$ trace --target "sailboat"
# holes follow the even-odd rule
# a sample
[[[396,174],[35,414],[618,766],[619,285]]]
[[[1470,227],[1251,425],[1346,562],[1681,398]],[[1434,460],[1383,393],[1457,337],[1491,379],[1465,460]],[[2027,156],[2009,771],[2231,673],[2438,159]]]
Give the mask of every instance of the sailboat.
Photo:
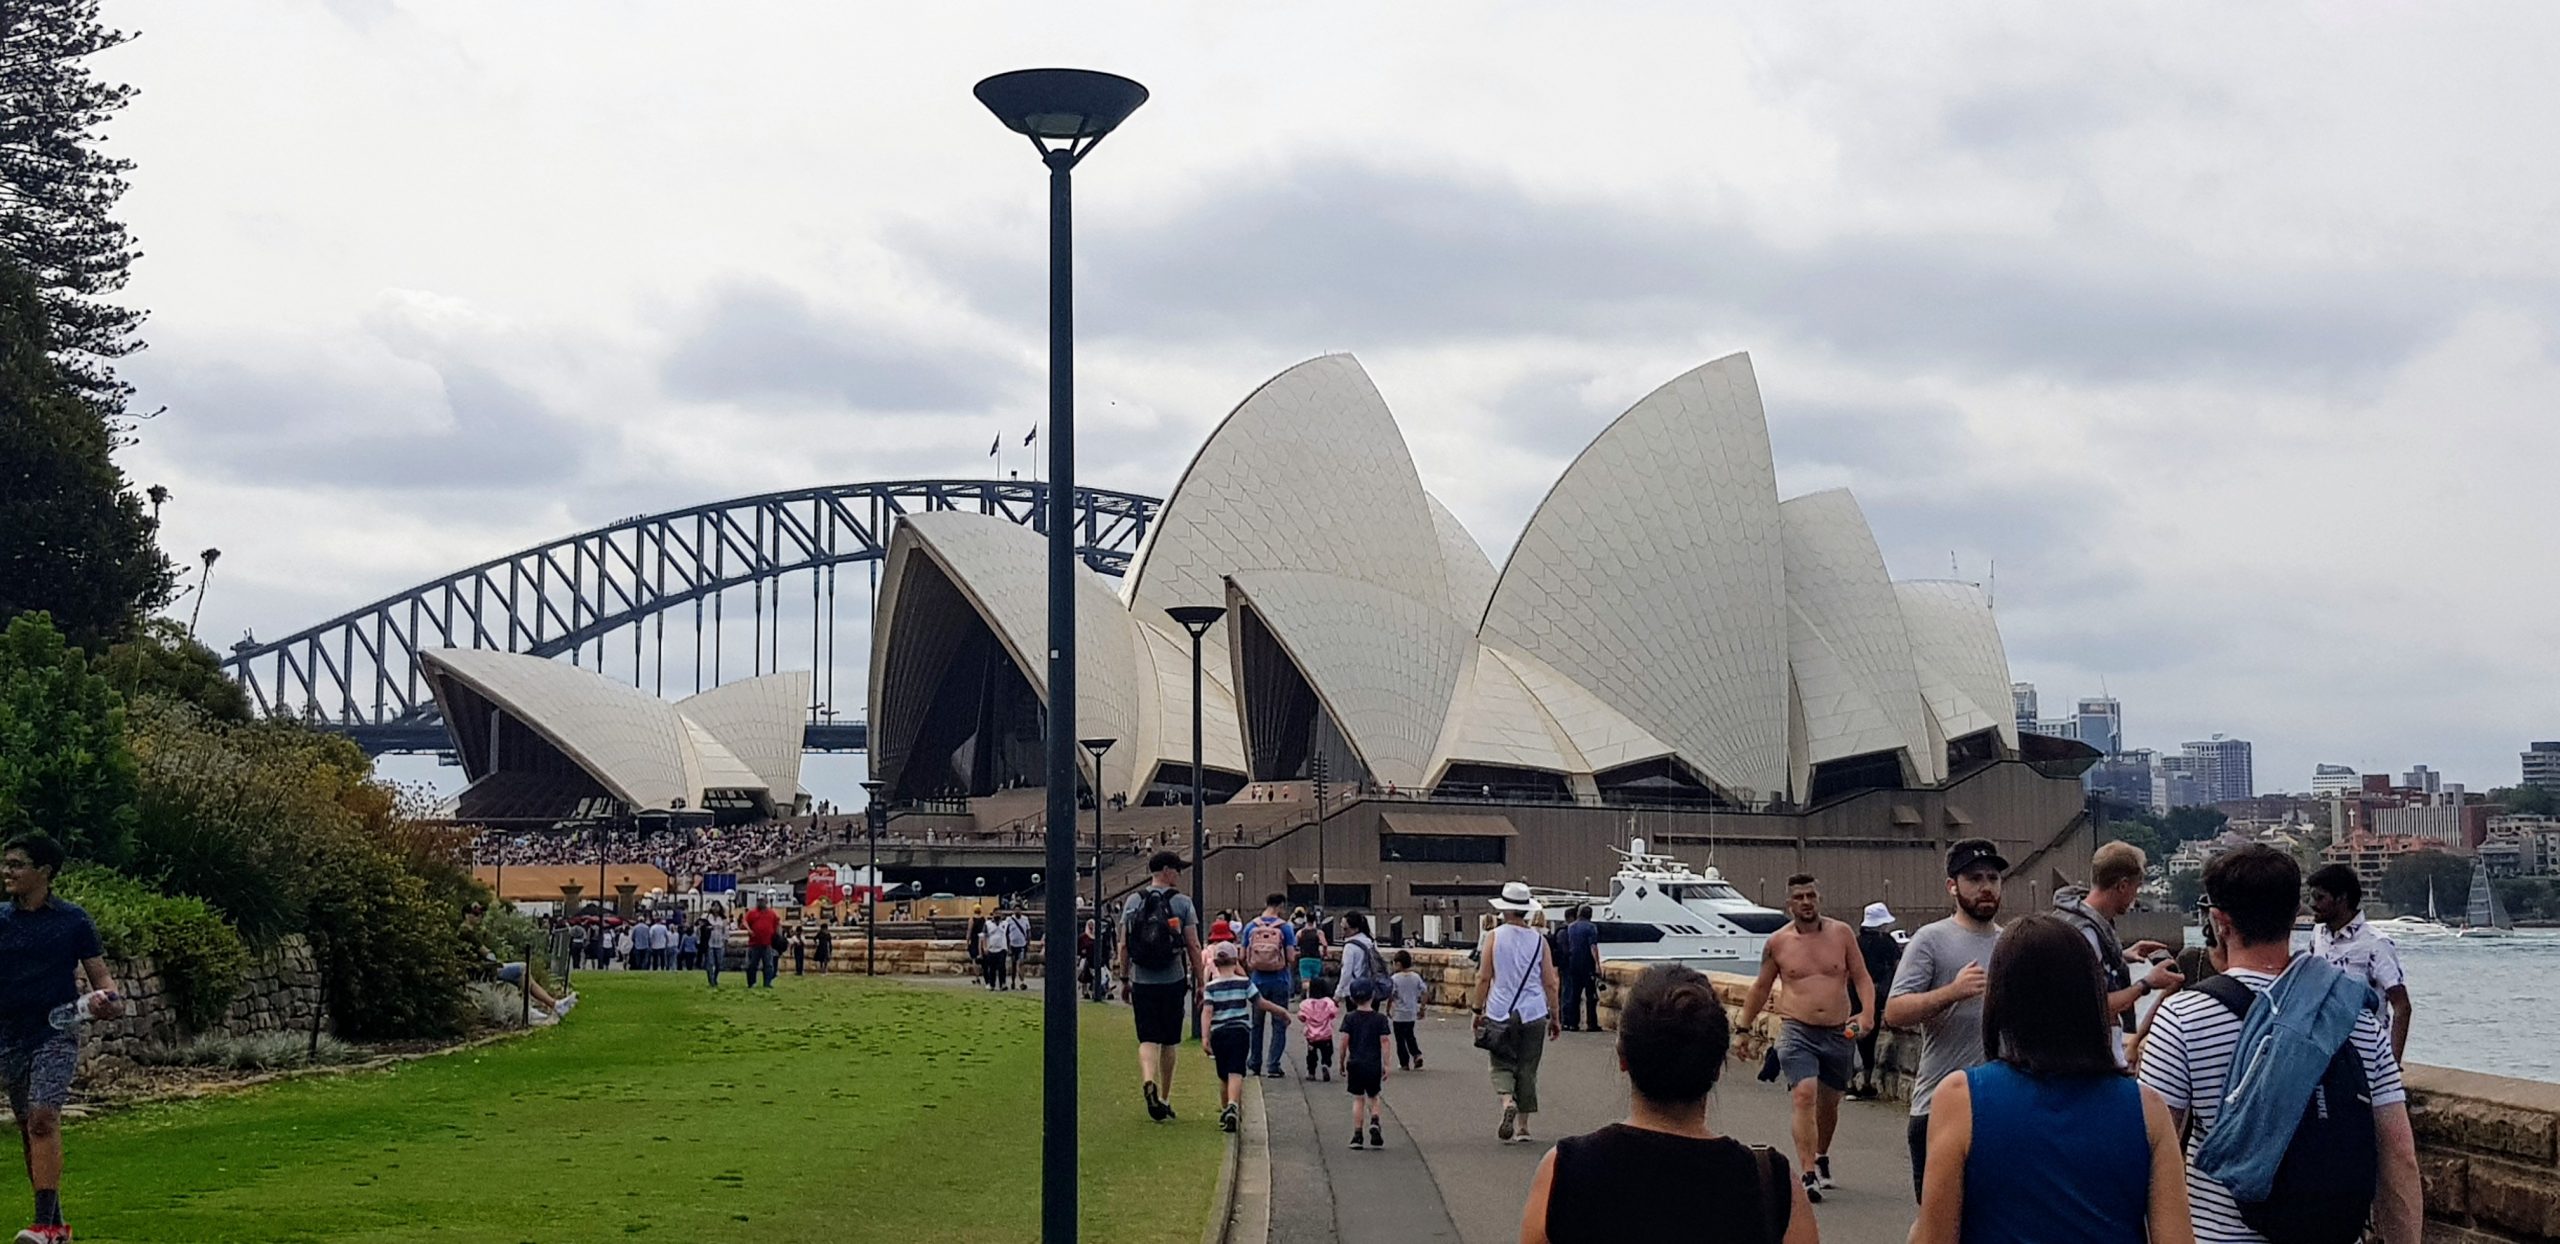
[[[2514,926],[2490,882],[2484,861],[2476,859],[2467,904],[2467,925],[2461,932],[2464,937],[2512,936]]]
[[[2439,913],[2436,890],[2430,878],[2425,916],[2400,916],[2368,922],[2368,927],[2383,934],[2393,936],[2415,936],[2448,934],[2455,931],[2443,921]]]

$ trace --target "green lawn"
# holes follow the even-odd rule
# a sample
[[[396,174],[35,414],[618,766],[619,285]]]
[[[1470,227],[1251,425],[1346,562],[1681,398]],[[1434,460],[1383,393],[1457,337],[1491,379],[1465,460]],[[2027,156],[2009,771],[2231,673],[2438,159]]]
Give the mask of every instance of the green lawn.
[[[65,1208],[83,1240],[317,1241],[874,1240],[946,1244],[1031,1241],[1038,1237],[1040,1118],[1038,996],[786,975],[779,991],[706,990],[697,975],[583,975],[582,1004],[564,1024],[518,1041],[371,1073],[301,1081],[216,1100],[135,1110],[68,1126]],[[1212,1077],[1196,1046],[1185,1050],[1174,1125],[1150,1124],[1136,1098],[1134,1049],[1125,1008],[1083,1007],[1081,1199],[1085,1239],[1124,1244],[1198,1239],[1221,1155]]]

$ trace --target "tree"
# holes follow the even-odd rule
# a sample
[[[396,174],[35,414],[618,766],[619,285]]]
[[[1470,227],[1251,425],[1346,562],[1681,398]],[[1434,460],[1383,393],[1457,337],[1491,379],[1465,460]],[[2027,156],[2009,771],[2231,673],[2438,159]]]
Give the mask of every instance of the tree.
[[[112,866],[123,864],[129,852],[135,817],[137,766],[124,734],[124,705],[104,678],[89,671],[81,652],[68,646],[44,614],[18,615],[0,635],[0,837],[41,829],[63,843],[75,857]]]
[[[2560,815],[2560,794],[2536,785],[2491,789],[2486,796],[2487,802],[2505,807],[2509,813],[2544,815]]]
[[[61,370],[46,354],[45,312],[28,275],[0,259],[0,624],[31,610],[43,610],[71,641],[94,653],[134,631],[137,622],[170,599],[173,571],[154,543],[154,525],[111,457],[112,437],[104,420],[66,384]]]
[[[108,300],[124,286],[138,252],[127,230],[110,215],[127,186],[124,176],[132,164],[100,154],[101,127],[133,97],[133,87],[99,81],[89,70],[86,59],[126,42],[132,35],[103,27],[96,18],[100,0],[12,0],[0,9],[0,257],[32,274],[48,313],[48,349],[86,403],[106,422],[120,417],[131,388],[115,377],[113,363],[139,347],[136,335],[144,313]]]
[[[2173,875],[2170,883],[2171,909],[2183,913],[2192,913],[2203,892],[2201,872],[2184,872]]]
[[[2460,915],[2469,892],[2472,862],[2442,850],[2427,849],[2409,853],[2391,861],[2386,867],[2379,888],[2379,897],[2398,912],[2419,913],[2426,909],[2431,883],[2440,910],[2450,915]]]
[[[153,695],[192,706],[214,721],[237,723],[249,721],[253,715],[245,689],[221,671],[219,657],[208,647],[196,641],[172,618],[154,618],[144,622],[132,639],[111,645],[95,667],[129,703]]]
[[[2228,822],[2228,816],[2211,807],[2181,807],[2171,809],[2162,821],[2167,841],[2174,842],[2210,839],[2221,833]]]

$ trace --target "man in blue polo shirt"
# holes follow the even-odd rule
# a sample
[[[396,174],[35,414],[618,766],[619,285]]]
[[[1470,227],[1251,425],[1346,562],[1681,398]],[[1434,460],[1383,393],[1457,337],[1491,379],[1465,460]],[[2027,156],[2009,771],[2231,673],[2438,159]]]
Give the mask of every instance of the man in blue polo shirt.
[[[0,1077],[19,1128],[35,1199],[35,1221],[16,1237],[17,1244],[59,1244],[72,1238],[58,1203],[63,1154],[58,1126],[79,1055],[77,1026],[56,1027],[51,1012],[83,997],[75,973],[84,973],[93,994],[92,1018],[111,1019],[120,1011],[95,925],[81,908],[51,895],[51,887],[65,860],[65,850],[49,836],[30,832],[0,847],[0,875],[9,901],[0,907]]]

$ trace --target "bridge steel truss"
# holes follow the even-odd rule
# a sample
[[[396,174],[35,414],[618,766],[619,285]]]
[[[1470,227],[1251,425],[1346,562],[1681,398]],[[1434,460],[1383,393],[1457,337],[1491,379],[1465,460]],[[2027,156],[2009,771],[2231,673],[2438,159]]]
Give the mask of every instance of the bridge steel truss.
[[[808,745],[814,750],[859,750],[866,744],[864,723],[835,721],[836,568],[880,561],[898,515],[968,509],[1045,530],[1047,484],[1014,480],[916,480],[817,487],[738,498],[622,520],[492,560],[375,601],[279,640],[238,644],[223,664],[262,712],[284,712],[350,735],[372,753],[446,750],[445,732],[414,655],[420,647],[467,647],[558,657],[605,671],[608,651],[628,631],[632,685],[665,694],[666,616],[691,605],[693,689],[717,684],[728,668],[727,598],[742,594],[749,618],[747,674],[783,669],[782,625],[785,615],[809,617],[809,657],[813,678]],[[1099,573],[1123,575],[1162,503],[1155,497],[1078,487],[1074,501],[1081,555]],[[806,602],[786,604],[785,577],[806,577]]]

